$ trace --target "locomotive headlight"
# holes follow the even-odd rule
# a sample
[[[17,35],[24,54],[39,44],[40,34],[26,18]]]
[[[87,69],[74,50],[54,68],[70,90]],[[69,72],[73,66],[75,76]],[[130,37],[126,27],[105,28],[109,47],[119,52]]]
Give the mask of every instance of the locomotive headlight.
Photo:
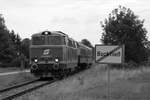
[[[55,62],[58,62],[59,61],[58,58],[55,58]]]
[[[34,59],[34,62],[38,62],[38,59]]]

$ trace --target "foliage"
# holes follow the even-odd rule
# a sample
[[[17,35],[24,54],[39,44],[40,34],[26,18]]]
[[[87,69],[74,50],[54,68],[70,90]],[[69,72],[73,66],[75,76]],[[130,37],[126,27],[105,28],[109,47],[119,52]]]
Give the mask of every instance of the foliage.
[[[5,25],[5,21],[3,17],[2,16],[1,14],[0,17],[0,61],[1,65],[6,65],[6,63],[10,63],[12,61],[13,57],[15,54],[14,55],[13,45],[11,45],[11,39],[9,37],[9,32],[6,26]]]
[[[93,48],[93,47],[89,40],[85,39],[82,39],[81,42],[82,43],[87,46],[91,48]]]
[[[5,21],[1,14],[0,15],[0,67],[19,67],[21,62],[21,55],[23,55],[25,62],[25,63],[28,67],[29,57],[29,48],[30,40],[27,38],[21,41],[21,39],[19,35],[14,32],[14,30],[13,30],[10,32],[7,28],[5,24]]]
[[[14,32],[14,30],[12,30],[9,34],[10,38],[12,42],[12,44],[14,47],[15,52],[16,56],[19,56],[21,53],[21,39],[19,35]]]
[[[26,38],[22,40],[21,45],[22,49],[22,53],[26,56],[27,59],[29,59],[29,52],[30,40],[29,38]]]
[[[138,16],[135,15],[133,11],[128,8],[127,8],[120,6],[119,7],[119,8],[114,9],[109,15],[109,17],[103,22],[101,22],[101,25],[103,29],[103,31],[102,35],[101,40],[103,43],[103,44],[107,44],[118,45],[125,44],[125,61],[127,62],[132,61],[136,63],[139,63],[143,61],[147,60],[148,57],[147,52],[147,51],[144,44],[147,40],[146,34],[148,33],[144,27],[143,28],[144,20],[140,20]]]

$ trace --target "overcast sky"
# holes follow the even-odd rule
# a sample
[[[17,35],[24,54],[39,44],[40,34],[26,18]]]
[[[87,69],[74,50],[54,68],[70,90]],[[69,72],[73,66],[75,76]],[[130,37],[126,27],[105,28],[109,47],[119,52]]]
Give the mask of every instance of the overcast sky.
[[[144,27],[148,30],[148,32],[147,36],[150,37],[150,17],[149,19],[150,13],[150,0],[0,0],[0,14],[3,14],[4,19],[5,17],[6,25],[9,30],[13,30],[18,33],[21,37],[22,38],[30,38],[32,34],[38,32],[46,30],[58,31],[56,30],[62,31],[66,33],[73,38],[78,41],[85,38],[89,40],[93,45],[96,44],[100,43],[100,37],[102,30],[100,25],[100,21],[104,21],[104,19],[108,17],[108,15],[113,9],[118,7],[118,5],[121,5],[131,9],[131,10],[135,12],[136,15],[139,15],[140,19],[145,19]]]

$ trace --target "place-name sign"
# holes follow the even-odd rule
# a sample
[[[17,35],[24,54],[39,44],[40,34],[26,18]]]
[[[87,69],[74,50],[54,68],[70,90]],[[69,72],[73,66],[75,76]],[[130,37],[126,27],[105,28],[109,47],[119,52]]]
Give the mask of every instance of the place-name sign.
[[[115,63],[119,64],[124,62],[124,45],[119,46],[121,45],[95,45],[95,61],[98,63]]]

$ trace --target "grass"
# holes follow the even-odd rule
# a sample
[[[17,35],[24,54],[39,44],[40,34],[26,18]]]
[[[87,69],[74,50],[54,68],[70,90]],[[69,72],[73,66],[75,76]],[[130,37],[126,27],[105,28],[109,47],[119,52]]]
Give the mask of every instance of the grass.
[[[74,76],[59,82],[54,83],[48,86],[42,88],[19,98],[16,100],[34,100],[32,99],[41,100],[107,100],[107,85],[108,87],[107,78],[107,73],[106,66],[104,65],[98,65],[94,67],[79,74],[75,75]],[[146,67],[141,68],[143,69],[122,70],[120,70],[112,69],[110,75],[111,81],[110,85],[111,85],[110,91],[111,89],[111,95],[110,100],[150,100],[150,94],[149,96],[150,90],[150,68]]]
[[[0,73],[9,72],[16,71],[25,70],[18,67],[5,67],[7,68],[0,67]]]
[[[1,89],[11,86],[24,82],[29,81],[34,79],[36,78],[29,73],[20,73],[18,74],[8,75],[4,76],[0,76],[0,89]]]
[[[16,74],[12,74],[3,76],[0,76],[0,89],[1,89],[11,86],[18,84],[22,82],[24,82],[34,79],[34,75],[33,77],[30,73],[20,73]],[[11,72],[16,71],[20,71],[24,69],[22,69],[17,67],[13,67],[1,68],[0,66],[0,73]]]

